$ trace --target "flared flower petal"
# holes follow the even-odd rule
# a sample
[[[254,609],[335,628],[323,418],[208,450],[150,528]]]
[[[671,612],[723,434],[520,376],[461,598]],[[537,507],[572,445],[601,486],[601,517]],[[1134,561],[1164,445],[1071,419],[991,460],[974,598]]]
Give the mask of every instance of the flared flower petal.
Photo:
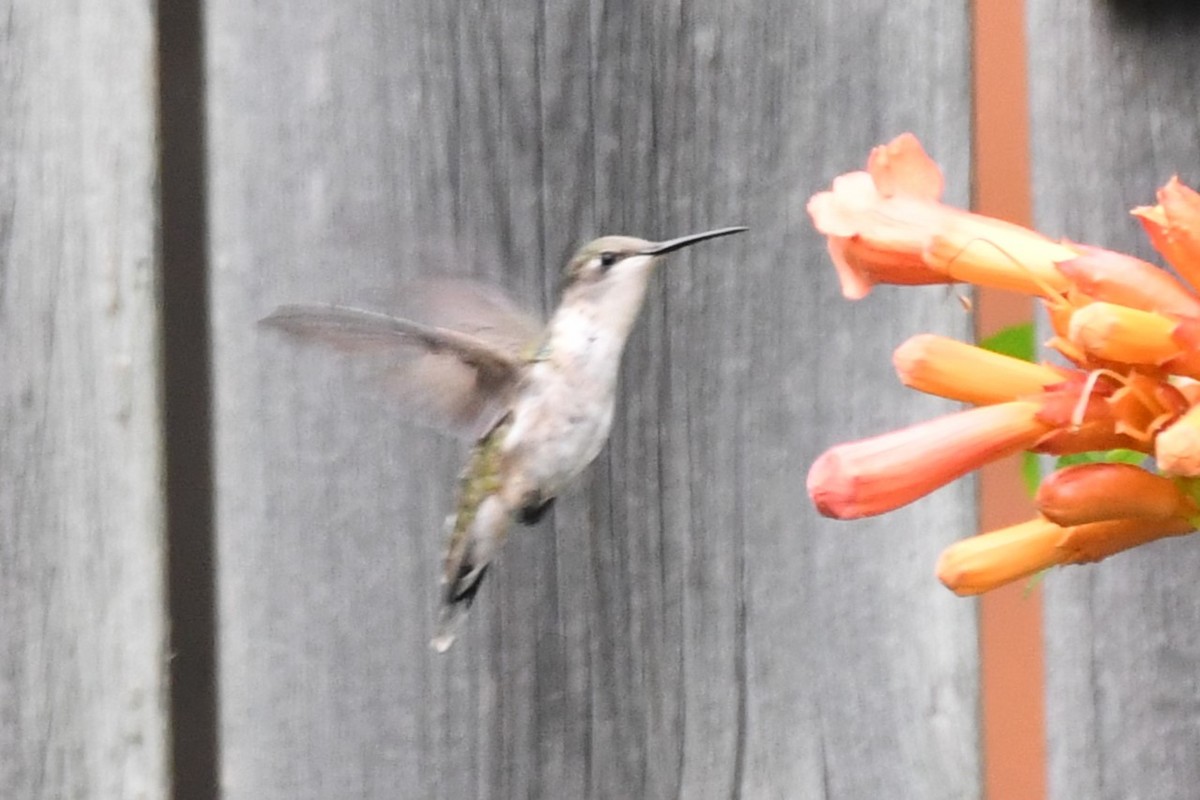
[[[922,285],[953,282],[944,275],[931,270],[925,263],[922,256],[939,215],[949,210],[939,204],[905,194],[883,195],[868,172],[853,172],[835,179],[831,190],[814,195],[809,201],[808,210],[817,230],[827,236],[829,252],[837,270],[844,297],[860,300],[874,284]]]
[[[903,133],[887,144],[873,148],[868,159],[867,170],[881,194],[886,197],[901,194],[931,201],[940,200],[944,187],[944,179],[940,168],[927,154],[915,136],[910,133]]]
[[[985,405],[1014,400],[1027,395],[1039,394],[1048,387],[1062,382],[1065,376],[1053,367],[1032,363],[944,337],[931,334],[921,334],[911,338],[894,351],[893,362],[898,376],[906,386],[931,394],[977,405]]]
[[[1135,208],[1132,212],[1142,224],[1153,245],[1187,282],[1194,287],[1200,288],[1200,195],[1173,177],[1158,193],[1158,205]]]
[[[868,159],[867,170],[845,174],[835,179],[830,190],[818,193],[810,199],[808,210],[817,230],[827,237],[829,253],[836,266],[844,297],[860,300],[875,284],[920,285],[954,282],[944,275],[929,268],[922,256],[942,215],[959,212],[939,203],[944,181],[940,170],[912,134],[902,134],[889,143],[873,149]]]
[[[972,409],[944,416],[876,437],[830,448],[815,461],[808,474],[807,487],[814,505],[824,515],[841,519],[852,519],[884,513],[907,504],[989,462],[1026,449],[1051,428],[1037,418],[1037,403],[1014,401]]]
[[[817,230],[827,236],[829,253],[835,265],[844,296],[848,299],[861,299],[878,283],[920,285],[952,282],[948,278],[929,269],[921,259],[940,205],[905,196],[885,197],[879,193],[870,175],[864,171],[841,176],[834,181],[832,190],[813,195],[807,207]]]

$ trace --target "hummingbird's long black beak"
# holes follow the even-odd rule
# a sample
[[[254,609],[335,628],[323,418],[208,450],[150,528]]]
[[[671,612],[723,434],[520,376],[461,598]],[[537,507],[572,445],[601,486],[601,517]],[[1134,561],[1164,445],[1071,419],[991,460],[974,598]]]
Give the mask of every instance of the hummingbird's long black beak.
[[[738,233],[748,230],[746,226],[733,226],[684,236],[651,245],[639,253],[643,255],[662,255],[691,245],[706,240]]]

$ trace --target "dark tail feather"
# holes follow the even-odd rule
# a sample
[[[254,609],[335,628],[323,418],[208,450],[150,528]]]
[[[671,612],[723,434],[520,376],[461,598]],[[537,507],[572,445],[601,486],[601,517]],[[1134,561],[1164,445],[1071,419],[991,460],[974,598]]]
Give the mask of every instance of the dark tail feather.
[[[453,643],[478,592],[489,565],[476,568],[467,562],[460,566],[458,578],[447,586],[437,625],[437,631],[431,642],[432,647],[439,653],[446,652]]]

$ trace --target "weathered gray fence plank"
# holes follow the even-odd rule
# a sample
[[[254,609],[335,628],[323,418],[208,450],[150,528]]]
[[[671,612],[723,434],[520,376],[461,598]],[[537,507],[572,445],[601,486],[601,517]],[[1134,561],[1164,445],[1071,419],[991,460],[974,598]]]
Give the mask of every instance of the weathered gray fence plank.
[[[1036,216],[1041,230],[1157,259],[1128,208],[1154,202],[1154,191],[1176,172],[1192,187],[1200,181],[1200,18],[1190,4],[1033,0],[1030,5],[1031,87]],[[1092,568],[1056,572],[1046,579],[1047,702],[1051,795],[1058,798],[1195,797],[1200,780],[1200,701],[1196,665],[1200,658],[1200,594],[1195,577],[1200,570],[1200,541],[1193,537],[1156,543]]]
[[[156,293],[155,100],[153,21],[150,4],[120,0],[99,7],[69,0],[0,1],[0,354],[0,754],[0,796],[7,798],[163,798],[167,796],[166,631]]]
[[[937,587],[931,568],[941,545],[973,528],[971,487],[964,483],[885,521],[847,525],[819,522],[803,494],[806,467],[824,446],[926,417],[944,406],[902,393],[890,373],[890,348],[924,329],[965,335],[970,322],[947,292],[883,291],[855,307],[840,300],[824,250],[803,211],[809,194],[863,161],[870,146],[912,128],[947,168],[952,202],[966,202],[969,130],[965,3],[922,2],[457,4],[437,2],[255,3],[214,0],[208,8],[222,774],[227,798],[394,797],[968,797],[978,794],[974,608]],[[754,226],[751,234],[681,256],[660,275],[628,354],[614,440],[579,488],[560,500],[552,521],[514,534],[459,643],[443,658],[429,651],[442,525],[462,455],[456,446],[405,426],[386,398],[352,380],[353,368],[255,329],[254,321],[282,301],[348,300],[388,309],[403,280],[438,266],[419,257],[429,242],[463,242],[462,271],[493,279],[545,310],[561,263],[586,238],[611,231],[658,237],[736,222]]]

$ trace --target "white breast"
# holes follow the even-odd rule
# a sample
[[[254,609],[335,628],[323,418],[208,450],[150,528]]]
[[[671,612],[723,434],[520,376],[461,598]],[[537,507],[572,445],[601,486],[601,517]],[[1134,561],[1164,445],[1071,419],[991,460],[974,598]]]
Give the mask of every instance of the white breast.
[[[607,440],[613,419],[615,386],[624,340],[592,324],[586,314],[560,314],[556,316],[551,348],[546,359],[532,367],[524,390],[514,408],[512,425],[504,443],[511,469],[524,485],[538,488],[547,496],[555,495],[596,457]]]

